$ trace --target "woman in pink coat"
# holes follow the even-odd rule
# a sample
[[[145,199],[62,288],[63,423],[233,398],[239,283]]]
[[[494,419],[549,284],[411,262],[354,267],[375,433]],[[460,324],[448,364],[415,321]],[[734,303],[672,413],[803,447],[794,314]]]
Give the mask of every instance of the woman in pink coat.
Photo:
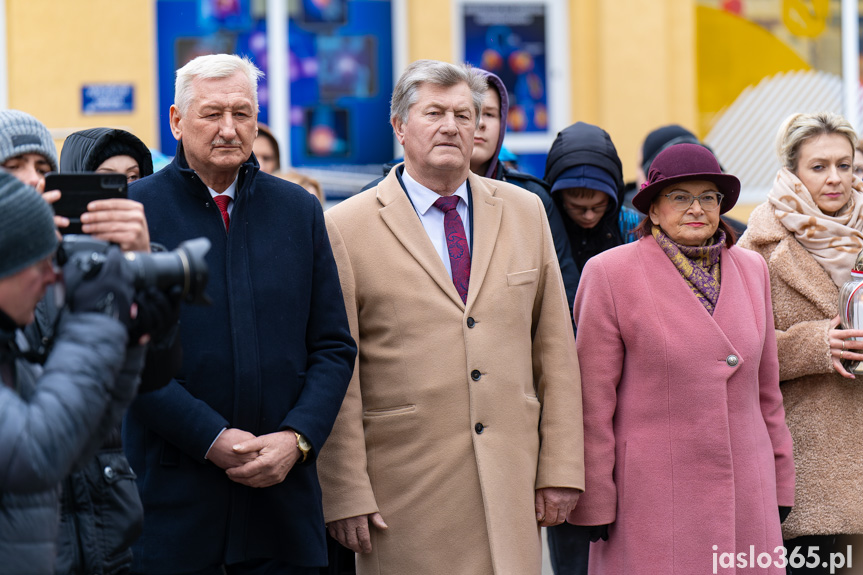
[[[719,217],[736,203],[740,187],[737,177],[724,174],[709,150],[691,143],[666,148],[653,162],[647,181],[632,202],[646,217],[640,228],[641,239],[591,258],[584,269],[574,308],[584,404],[586,489],[568,522],[595,527],[590,553],[590,572],[603,575],[626,574],[689,575],[696,574],[785,573],[779,514],[787,514],[795,496],[791,437],[784,419],[768,273],[764,259],[752,252],[735,247],[733,232]]]

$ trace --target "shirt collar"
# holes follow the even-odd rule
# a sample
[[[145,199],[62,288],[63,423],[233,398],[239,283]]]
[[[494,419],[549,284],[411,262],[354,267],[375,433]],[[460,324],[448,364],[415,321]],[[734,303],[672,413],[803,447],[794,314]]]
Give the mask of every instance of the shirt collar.
[[[236,191],[238,181],[239,171],[238,174],[233,181],[223,193],[219,194],[211,188],[207,188],[210,193],[213,198],[220,195],[230,197],[232,201],[235,201]]]
[[[411,177],[406,168],[402,174],[402,180],[415,208],[420,215],[424,216],[428,210],[432,207],[435,201],[441,197],[441,195],[424,186]],[[454,195],[458,196],[468,206],[467,180],[465,180],[457,189]]]

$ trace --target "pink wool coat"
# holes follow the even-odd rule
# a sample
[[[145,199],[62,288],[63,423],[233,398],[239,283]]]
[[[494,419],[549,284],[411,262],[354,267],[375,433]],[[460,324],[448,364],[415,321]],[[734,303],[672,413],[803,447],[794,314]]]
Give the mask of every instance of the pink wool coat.
[[[568,521],[580,525],[611,524],[609,541],[590,545],[590,573],[606,575],[689,575],[713,573],[713,553],[771,552],[782,543],[777,507],[793,505],[794,477],[791,437],[784,420],[767,265],[757,254],[735,247],[722,251],[720,296],[713,317],[707,312],[652,236],[605,252],[587,261],[574,306],[583,394],[586,490]],[[785,573],[784,569],[723,569],[721,573]]]

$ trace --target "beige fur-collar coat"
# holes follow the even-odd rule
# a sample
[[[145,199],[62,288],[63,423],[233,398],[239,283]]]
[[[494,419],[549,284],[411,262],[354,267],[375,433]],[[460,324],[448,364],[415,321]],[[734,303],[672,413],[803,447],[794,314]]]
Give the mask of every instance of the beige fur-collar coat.
[[[833,369],[828,342],[829,323],[838,313],[838,288],[827,273],[776,217],[772,206],[765,202],[754,210],[739,245],[758,252],[766,259],[769,269],[779,358],[781,389],[783,394],[787,423],[793,437],[796,474],[795,507],[783,526],[784,538],[820,534],[863,533],[863,377],[855,380],[843,378]]]
[[[385,532],[372,528],[372,553],[357,556],[359,575],[540,575],[541,543],[534,510],[535,488],[554,487],[584,488],[580,375],[568,306],[543,205],[535,195],[505,183],[469,175],[473,205],[473,238],[471,274],[467,302],[463,303],[397,177],[397,167],[379,185],[339,204],[326,213],[328,230],[339,272],[351,329],[359,350],[355,371],[336,424],[317,461],[327,522],[379,511],[390,528]]]

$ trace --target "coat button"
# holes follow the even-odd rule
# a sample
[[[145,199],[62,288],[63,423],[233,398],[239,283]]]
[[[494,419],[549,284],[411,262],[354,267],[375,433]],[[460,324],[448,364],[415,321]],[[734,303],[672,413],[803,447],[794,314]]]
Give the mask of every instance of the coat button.
[[[103,471],[103,473],[106,479],[111,480],[115,477],[115,471],[110,466],[106,466]]]
[[[726,358],[726,362],[728,366],[733,367],[737,366],[739,362],[739,359],[736,355],[732,354]]]
[[[474,327],[476,322],[475,322],[474,318],[470,317],[468,317],[467,322],[467,326],[468,328],[472,328]]]
[[[481,372],[478,370],[473,370],[471,373],[471,378],[475,381],[479,381],[481,377]]]
[[[484,427],[482,423],[477,423],[475,426],[475,432],[478,434],[482,434]]]

